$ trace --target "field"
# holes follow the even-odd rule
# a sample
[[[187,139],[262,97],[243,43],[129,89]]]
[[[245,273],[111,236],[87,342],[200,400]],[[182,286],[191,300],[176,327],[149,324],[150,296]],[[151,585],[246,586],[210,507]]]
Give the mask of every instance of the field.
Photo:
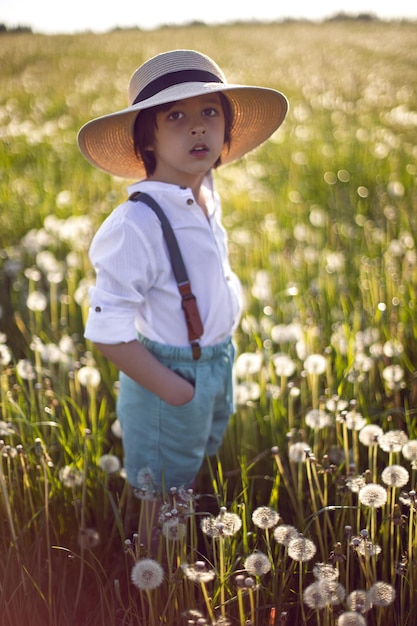
[[[164,28],[157,31],[121,30],[101,35],[49,36],[5,33],[0,36],[0,429],[0,619],[2,626],[141,626],[157,624],[371,626],[412,626],[417,623],[417,544],[416,481],[417,459],[417,245],[417,24],[350,20],[320,24],[296,23]],[[147,58],[165,49],[194,48],[213,56],[231,81],[282,89],[291,103],[287,120],[271,140],[239,162],[216,171],[216,183],[222,199],[233,267],[243,281],[246,311],[236,335],[236,413],[232,418],[219,458],[206,460],[194,492],[171,493],[158,523],[159,553],[150,555],[136,540],[141,501],[132,495],[123,476],[123,456],[114,407],[118,374],[83,338],[88,288],[94,278],[87,256],[90,239],[103,218],[125,197],[126,183],[93,169],[78,152],[75,133],[90,118],[126,106],[129,75]]]

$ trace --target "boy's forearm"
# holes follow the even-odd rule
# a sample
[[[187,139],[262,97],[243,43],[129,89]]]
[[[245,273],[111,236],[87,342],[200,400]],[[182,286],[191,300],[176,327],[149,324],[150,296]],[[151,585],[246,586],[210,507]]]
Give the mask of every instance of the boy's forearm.
[[[140,342],[135,340],[127,343],[112,344],[94,343],[100,352],[118,368],[135,381],[165,401],[173,405],[179,405],[187,403],[192,399],[194,392],[192,384],[165,366]]]

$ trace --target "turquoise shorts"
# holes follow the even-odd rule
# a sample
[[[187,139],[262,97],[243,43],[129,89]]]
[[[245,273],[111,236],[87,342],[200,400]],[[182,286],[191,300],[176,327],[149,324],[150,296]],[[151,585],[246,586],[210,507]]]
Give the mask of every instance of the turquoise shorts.
[[[168,404],[124,374],[120,373],[120,387],[117,402],[117,414],[121,425],[127,480],[136,488],[143,491],[143,498],[176,487],[190,487],[206,455],[214,455],[218,451],[231,414],[234,410],[233,401],[233,383],[232,370],[235,352],[233,342],[229,339],[213,346],[203,347],[200,360],[193,360],[190,348],[179,348],[154,342],[139,335],[139,340],[165,365],[194,384],[195,392],[193,399],[184,405],[176,406]]]

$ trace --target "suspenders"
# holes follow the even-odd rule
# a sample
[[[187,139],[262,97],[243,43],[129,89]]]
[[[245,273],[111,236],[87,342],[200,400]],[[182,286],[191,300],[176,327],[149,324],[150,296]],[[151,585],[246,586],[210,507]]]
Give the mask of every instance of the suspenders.
[[[198,310],[196,298],[192,292],[191,286],[178,243],[170,223],[168,219],[160,206],[152,197],[145,193],[137,192],[130,196],[129,200],[143,202],[155,212],[160,221],[165,239],[168,249],[174,274],[182,301],[182,306],[188,331],[188,335],[192,350],[193,360],[198,360],[201,355],[201,349],[199,341],[204,331],[203,325]]]

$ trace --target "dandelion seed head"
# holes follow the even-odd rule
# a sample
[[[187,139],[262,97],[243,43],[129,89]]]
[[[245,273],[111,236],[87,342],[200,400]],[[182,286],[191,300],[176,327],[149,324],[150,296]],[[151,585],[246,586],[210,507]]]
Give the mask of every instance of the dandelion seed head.
[[[374,424],[369,424],[364,426],[360,430],[358,437],[360,442],[367,447],[379,444],[378,443],[379,439],[384,433],[383,429],[379,426]]]
[[[26,301],[26,305],[29,310],[36,312],[42,312],[46,310],[48,302],[45,294],[37,290],[33,290],[28,296]]]
[[[371,557],[377,557],[382,552],[382,548],[378,545],[374,544],[370,541],[362,541],[358,546],[358,551],[361,555]]]
[[[316,563],[313,568],[313,574],[316,579],[332,580],[337,580],[339,576],[339,570],[332,565],[327,563]]]
[[[212,569],[207,569],[205,561],[197,561],[191,565],[187,564],[183,564],[182,568],[186,577],[194,582],[206,584],[215,578],[215,571]]]
[[[99,545],[100,541],[100,536],[97,530],[90,528],[81,528],[78,535],[78,542],[81,548],[87,549],[91,549]]]
[[[350,476],[346,477],[345,482],[346,487],[353,493],[358,493],[362,487],[363,488],[366,484],[366,481],[363,475],[360,475],[356,476]]]
[[[332,419],[329,413],[323,410],[319,409],[313,409],[308,411],[305,418],[306,425],[315,430],[326,428],[332,424]]]
[[[273,341],[277,344],[297,343],[301,339],[303,334],[301,325],[294,323],[286,325],[287,324],[281,324],[274,326],[271,330],[271,337]]]
[[[366,423],[365,418],[361,414],[356,411],[348,411],[345,416],[345,421],[346,427],[350,430],[360,431],[364,427]]]
[[[407,441],[403,446],[402,449],[402,455],[408,460],[415,462],[417,461],[417,439]]]
[[[347,611],[339,615],[337,624],[340,626],[366,626],[366,621],[364,617],[359,613],[351,611]]]
[[[251,575],[260,577],[268,573],[271,569],[271,563],[267,555],[261,552],[254,552],[245,559],[244,564],[244,569]]]
[[[316,546],[313,541],[309,539],[302,536],[296,538],[291,540],[288,545],[288,554],[293,560],[302,562],[307,561],[313,558],[317,550]]]
[[[59,478],[62,484],[67,487],[71,488],[75,488],[81,486],[84,481],[84,473],[76,468],[69,466],[63,466],[59,471]]]
[[[30,361],[26,359],[22,359],[17,362],[16,371],[19,377],[24,380],[34,380],[36,377],[36,372],[34,367]]]
[[[382,374],[383,379],[387,383],[389,388],[394,388],[403,380],[404,376],[404,371],[402,367],[397,364],[392,364],[394,365],[389,365],[383,369]]]
[[[370,588],[368,592],[371,603],[375,606],[384,607],[388,606],[394,602],[396,595],[395,589],[391,584],[384,582],[380,581],[374,583]]]
[[[171,541],[179,541],[183,540],[186,536],[186,525],[177,517],[173,517],[165,520],[162,525],[162,533],[167,540]]]
[[[370,600],[369,596],[367,592],[363,590],[356,590],[347,595],[346,602],[347,606],[351,611],[362,614],[367,612],[372,608],[372,604]]]
[[[0,366],[7,367],[5,366],[9,365],[12,359],[12,355],[10,349],[4,343],[0,343]],[[0,318],[1,316],[1,308],[0,310]]]
[[[294,526],[282,524],[275,528],[273,533],[275,541],[279,544],[286,546],[290,543],[291,540],[297,538],[299,534],[298,530]]]
[[[290,461],[297,463],[305,463],[307,458],[306,451],[309,450],[308,444],[301,442],[296,442],[289,445],[288,452]]]
[[[263,361],[263,357],[261,353],[256,353],[244,352],[239,355],[236,360],[234,367],[236,375],[241,378],[244,378],[248,375],[258,374],[261,369]]]
[[[384,483],[388,486],[393,487],[404,487],[408,483],[409,479],[409,472],[405,468],[400,465],[392,465],[385,467],[381,474],[381,478]]]
[[[162,566],[156,561],[149,558],[145,558],[136,562],[131,571],[131,580],[136,587],[141,590],[152,590],[157,588],[163,583],[164,573]]]
[[[112,454],[105,454],[100,457],[98,462],[101,469],[107,474],[114,474],[120,471],[121,467],[121,463],[118,457]]]
[[[326,359],[323,355],[319,354],[310,354],[304,361],[304,367],[308,374],[317,375],[323,374],[326,370],[327,363]]]
[[[394,430],[384,433],[379,439],[378,444],[380,448],[384,451],[389,452],[400,452],[405,445],[408,441],[408,436],[404,431],[400,430]]]
[[[101,377],[100,373],[98,369],[92,366],[87,365],[80,368],[77,373],[78,380],[81,385],[85,387],[89,387],[96,388],[98,387],[101,381]]]
[[[359,494],[359,500],[361,504],[370,508],[380,508],[386,504],[387,498],[387,492],[385,488],[380,485],[373,483],[369,483],[360,489]]]
[[[231,536],[237,533],[240,529],[242,525],[241,518],[237,514],[229,512],[225,510],[221,510],[220,514],[216,517],[217,525],[222,524],[221,533],[226,536]]]
[[[316,610],[325,608],[328,604],[328,595],[326,591],[319,581],[315,581],[309,585],[305,588],[302,595],[304,603],[310,608]]]
[[[278,377],[287,378],[293,375],[295,371],[296,367],[294,362],[288,355],[281,353],[277,353],[272,355],[271,359],[273,363],[275,368],[275,372]]]
[[[279,514],[273,509],[266,506],[262,506],[255,509],[252,514],[252,520],[255,525],[259,528],[264,529],[268,529],[273,527],[277,525],[280,519]]]

